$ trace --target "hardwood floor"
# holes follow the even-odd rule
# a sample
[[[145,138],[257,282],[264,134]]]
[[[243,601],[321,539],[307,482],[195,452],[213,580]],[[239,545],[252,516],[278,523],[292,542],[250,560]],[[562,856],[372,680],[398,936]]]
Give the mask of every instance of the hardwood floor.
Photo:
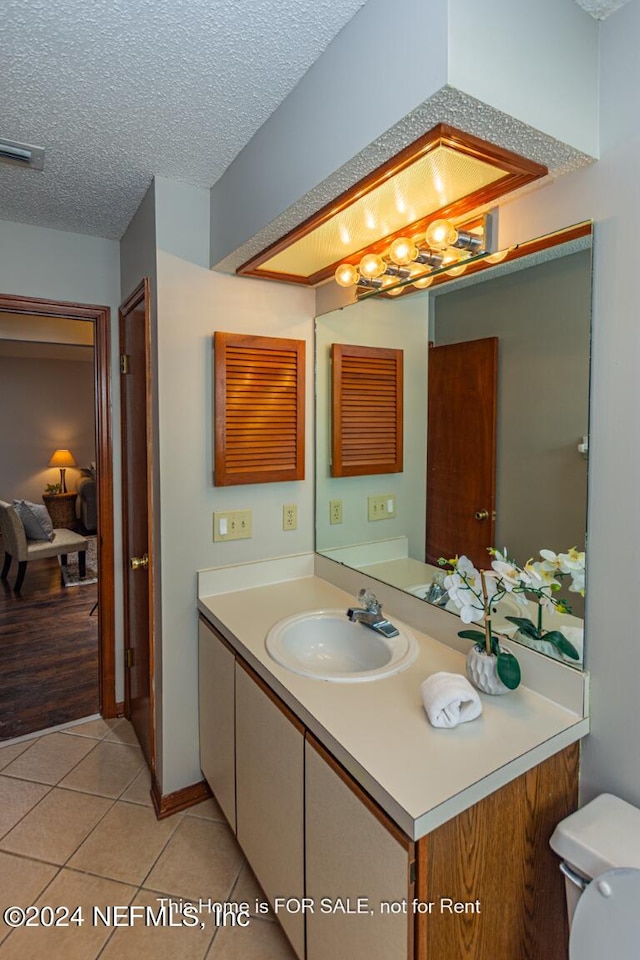
[[[0,581],[0,741],[23,735],[99,712],[98,649],[98,619],[89,614],[97,599],[97,584],[65,588],[62,584],[57,558],[28,563],[21,595],[14,594],[12,589],[18,566],[13,563],[7,581]]]

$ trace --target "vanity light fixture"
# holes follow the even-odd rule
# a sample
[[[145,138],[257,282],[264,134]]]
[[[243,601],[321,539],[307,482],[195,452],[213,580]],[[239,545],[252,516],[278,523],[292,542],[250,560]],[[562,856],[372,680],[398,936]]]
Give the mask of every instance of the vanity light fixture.
[[[441,271],[452,277],[461,275],[466,269],[466,260],[488,254],[491,249],[494,231],[491,213],[457,227],[452,221],[440,218],[431,222],[423,235],[396,237],[384,255],[374,252],[365,253],[357,264],[346,262],[340,264],[334,274],[336,282],[343,287],[359,287],[361,293],[369,293],[372,288],[384,291],[387,295],[397,295],[410,285],[422,289],[430,285],[432,279],[429,275],[435,271]],[[407,283],[412,277],[416,278],[411,284]]]
[[[237,269],[238,274],[314,286],[334,277],[340,285],[366,287],[384,278],[407,284],[409,277],[392,272],[411,268],[414,263],[437,271],[442,265],[441,253],[455,248],[473,257],[480,248],[490,252],[493,248],[467,224],[475,212],[487,210],[506,194],[547,174],[547,167],[445,124],[438,124],[343,192],[283,236],[279,237]],[[437,232],[443,221],[447,224],[440,242],[425,239],[426,231]],[[367,268],[359,268],[366,256]]]
[[[23,169],[40,170],[44,169],[44,148],[34,146],[3,138],[0,138],[0,162],[22,167]]]

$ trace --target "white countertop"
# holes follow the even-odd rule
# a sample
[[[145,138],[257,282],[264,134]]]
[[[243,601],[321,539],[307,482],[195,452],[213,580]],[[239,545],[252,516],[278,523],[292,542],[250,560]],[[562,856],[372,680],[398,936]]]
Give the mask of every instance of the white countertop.
[[[335,683],[298,676],[273,661],[265,649],[265,637],[269,627],[282,618],[309,610],[352,607],[355,597],[315,575],[285,581],[199,598],[199,609],[336,758],[409,836],[416,840],[589,732],[587,719],[523,686],[507,696],[493,697],[481,694],[484,714],[476,720],[453,729],[436,729],[429,724],[420,696],[421,681],[438,670],[465,674],[464,655],[409,626],[421,645],[418,658],[407,670],[388,678],[358,683]]]

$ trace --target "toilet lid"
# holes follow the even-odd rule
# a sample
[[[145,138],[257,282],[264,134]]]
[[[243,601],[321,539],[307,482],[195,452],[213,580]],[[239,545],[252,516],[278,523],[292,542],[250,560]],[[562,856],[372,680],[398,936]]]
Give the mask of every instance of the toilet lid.
[[[602,873],[591,882],[579,898],[571,928],[569,956],[570,960],[637,960],[640,956],[640,869],[619,868]]]

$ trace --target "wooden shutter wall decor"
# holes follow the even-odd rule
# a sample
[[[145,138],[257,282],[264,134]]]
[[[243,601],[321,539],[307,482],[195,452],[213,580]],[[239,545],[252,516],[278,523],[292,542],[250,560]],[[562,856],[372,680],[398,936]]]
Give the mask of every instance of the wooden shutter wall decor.
[[[332,458],[331,475],[335,477],[403,472],[403,350],[340,344],[334,343],[331,347],[332,371]]]
[[[214,483],[218,486],[296,480],[304,480],[304,456],[305,341],[216,332],[214,336],[215,420],[215,460]]]

